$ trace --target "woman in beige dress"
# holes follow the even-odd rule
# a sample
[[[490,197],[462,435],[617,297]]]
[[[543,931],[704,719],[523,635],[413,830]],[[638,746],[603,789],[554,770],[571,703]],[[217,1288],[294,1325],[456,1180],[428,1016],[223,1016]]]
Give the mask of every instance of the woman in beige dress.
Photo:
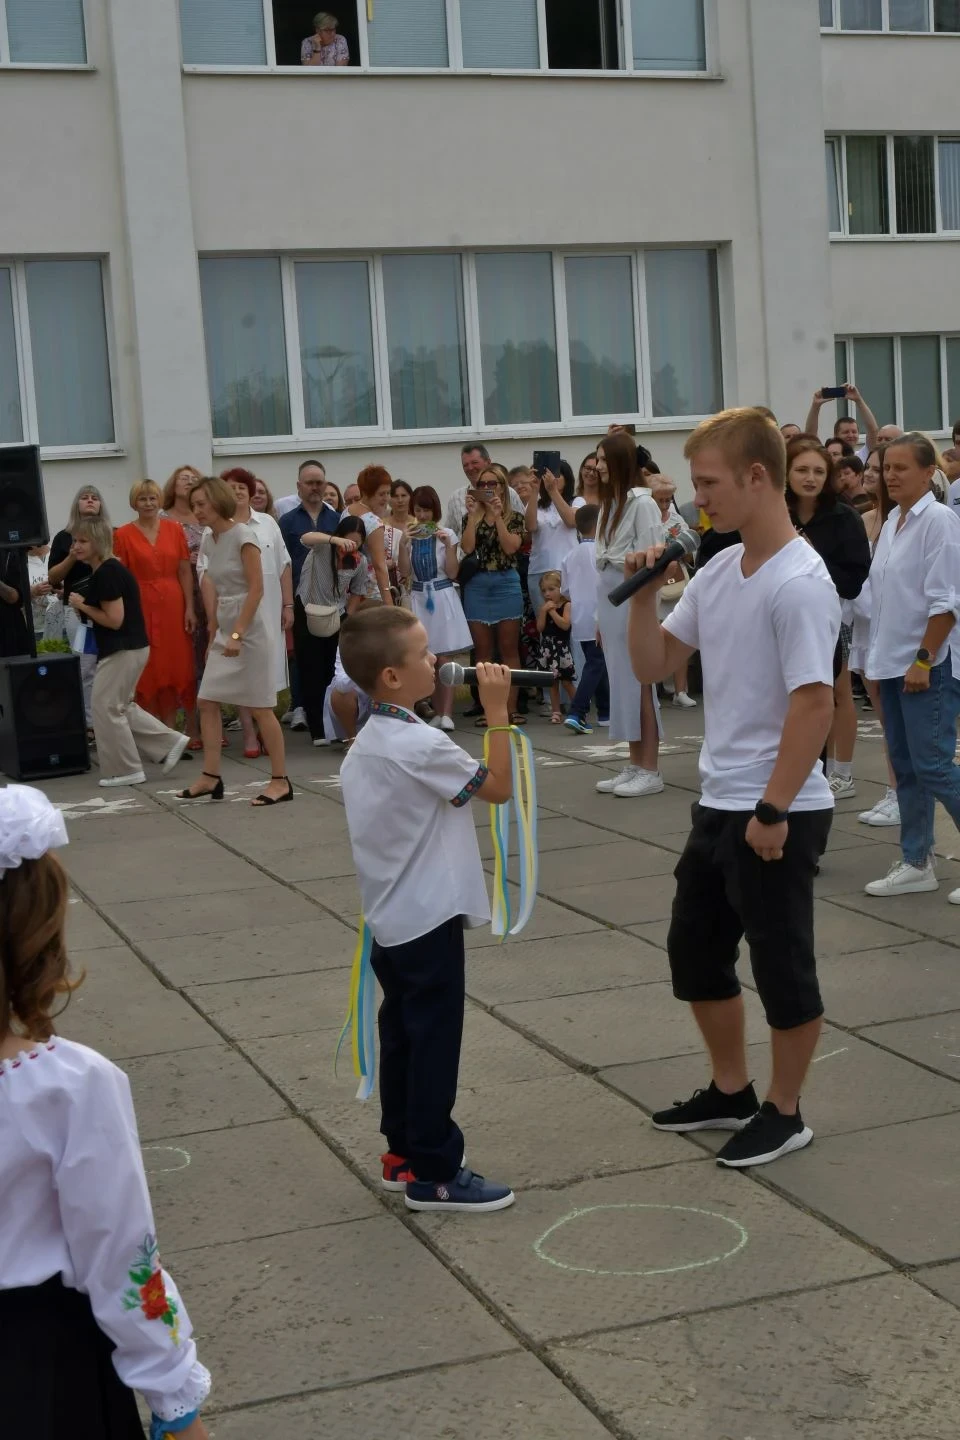
[[[204,774],[179,797],[184,800],[223,799],[224,789],[220,772],[222,732],[221,703],[250,707],[271,761],[271,780],[251,804],[265,806],[293,799],[292,785],[286,775],[283,733],[274,712],[277,691],[273,643],[270,627],[262,605],[264,588],[259,541],[254,528],[234,521],[236,502],[228,484],[216,477],[201,479],[191,492],[191,506],[198,523],[209,528],[201,544],[198,568],[203,570],[202,590],[211,642],[198,695],[204,760]]]

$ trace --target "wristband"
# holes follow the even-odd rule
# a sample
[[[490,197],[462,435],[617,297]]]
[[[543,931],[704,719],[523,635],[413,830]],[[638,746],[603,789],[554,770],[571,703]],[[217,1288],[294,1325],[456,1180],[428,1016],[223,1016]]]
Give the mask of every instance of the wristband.
[[[151,1418],[150,1440],[165,1440],[169,1436],[175,1436],[192,1425],[199,1415],[199,1410],[195,1409],[184,1416],[174,1420],[163,1420],[154,1413]]]
[[[928,671],[932,671],[932,665],[928,662],[916,658],[913,664],[922,669]]]

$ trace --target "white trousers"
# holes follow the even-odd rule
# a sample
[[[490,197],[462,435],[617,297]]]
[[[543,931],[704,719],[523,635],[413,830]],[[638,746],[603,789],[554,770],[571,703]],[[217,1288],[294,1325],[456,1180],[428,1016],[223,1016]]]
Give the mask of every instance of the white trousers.
[[[149,647],[136,650],[124,650],[99,659],[93,682],[92,705],[93,725],[102,779],[131,774],[142,769],[141,756],[158,763],[166,758],[179,735],[135,703],[135,688],[149,658]]]

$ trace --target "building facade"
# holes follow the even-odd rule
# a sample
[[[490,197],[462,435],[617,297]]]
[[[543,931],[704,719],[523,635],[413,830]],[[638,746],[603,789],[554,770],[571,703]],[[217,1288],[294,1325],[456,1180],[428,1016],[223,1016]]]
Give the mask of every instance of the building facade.
[[[290,491],[299,460],[319,453],[341,486],[374,456],[396,474],[447,493],[458,483],[460,444],[478,437],[510,465],[557,444],[575,466],[612,419],[634,421],[682,485],[682,440],[699,418],[724,404],[762,402],[801,424],[813,390],[838,376],[855,379],[880,416],[942,433],[960,407],[960,127],[949,133],[960,48],[958,0],[551,0],[338,0],[334,7],[351,63],[337,67],[301,66],[301,45],[313,35],[313,0],[0,0],[0,443],[40,442],[52,525],[60,524],[77,485],[98,483],[124,518],[127,487],[145,473],[161,482],[177,465],[249,464],[279,493]]]

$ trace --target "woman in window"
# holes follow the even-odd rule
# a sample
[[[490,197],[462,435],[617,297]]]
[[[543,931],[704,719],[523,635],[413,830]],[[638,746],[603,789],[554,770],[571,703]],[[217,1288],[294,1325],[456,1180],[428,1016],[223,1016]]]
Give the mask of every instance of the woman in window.
[[[517,567],[517,557],[525,532],[524,515],[512,509],[506,475],[500,468],[487,467],[480,473],[465,497],[465,520],[460,545],[463,556],[474,555],[479,569],[464,590],[463,606],[475,648],[477,663],[493,661],[496,646],[502,663],[513,669],[520,669],[519,644],[523,599]],[[526,717],[517,711],[517,689],[511,689],[509,701],[511,724],[526,725]],[[478,728],[485,728],[487,720],[481,715],[475,722]]]
[[[637,468],[637,447],[630,435],[622,431],[607,435],[596,450],[601,497],[601,511],[595,548],[598,577],[598,628],[608,672],[610,695],[610,740],[629,743],[628,763],[618,774],[597,783],[596,790],[623,798],[637,798],[662,792],[664,783],[658,769],[659,743],[659,714],[654,687],[639,684],[633,673],[627,642],[628,605],[613,607],[608,600],[609,593],[623,578],[625,555],[643,551],[664,541],[664,530],[659,509]]]
[[[356,482],[360,498],[347,506],[345,514],[358,516],[363,521],[366,537],[363,550],[371,570],[368,594],[373,598],[380,597],[384,604],[393,604],[385,547],[384,518],[390,498],[392,478],[382,466],[369,466],[361,471]]]
[[[191,568],[196,625],[193,634],[193,653],[195,678],[198,686],[202,677],[209,639],[200,591],[200,578],[197,573],[196,564],[203,532],[202,527],[197,524],[189,503],[190,490],[203,476],[194,466],[180,466],[166,482],[163,492],[163,517],[180,523],[186,541]],[[186,730],[190,737],[189,749],[199,751],[201,747],[198,712],[193,708],[186,713]]]
[[[138,519],[121,527],[113,534],[114,555],[137,579],[150,647],[149,660],[137,683],[136,703],[172,728],[180,708],[189,713],[196,705],[197,686],[191,637],[196,627],[193,573],[186,539],[181,525],[161,516],[162,491],[152,480],[144,480],[133,484],[128,500]]]
[[[337,33],[339,23],[337,17],[327,12],[319,12],[314,18],[315,33],[303,41],[301,47],[301,65],[312,67],[335,67],[348,66],[350,62],[348,44],[345,38]]]
[[[863,521],[854,509],[840,499],[835,488],[835,468],[825,447],[813,438],[799,438],[787,446],[787,504],[798,532],[806,538],[824,561],[842,602],[842,622],[835,668],[835,718],[827,744],[827,778],[836,799],[856,794],[851,765],[858,731],[848,666],[853,615],[851,602],[859,596],[870,569],[870,550]]]

